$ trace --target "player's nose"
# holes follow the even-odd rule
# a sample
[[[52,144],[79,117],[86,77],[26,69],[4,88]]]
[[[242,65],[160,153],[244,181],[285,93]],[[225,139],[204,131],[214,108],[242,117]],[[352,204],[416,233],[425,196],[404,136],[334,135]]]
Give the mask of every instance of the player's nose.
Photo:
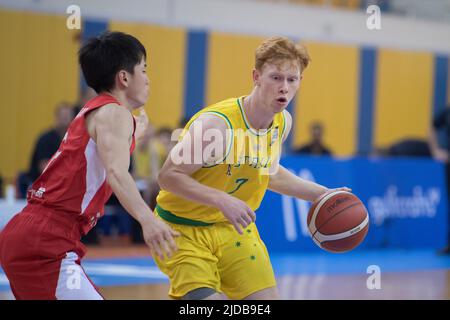
[[[279,89],[279,91],[280,93],[285,94],[288,92],[288,84],[286,80],[285,79]]]

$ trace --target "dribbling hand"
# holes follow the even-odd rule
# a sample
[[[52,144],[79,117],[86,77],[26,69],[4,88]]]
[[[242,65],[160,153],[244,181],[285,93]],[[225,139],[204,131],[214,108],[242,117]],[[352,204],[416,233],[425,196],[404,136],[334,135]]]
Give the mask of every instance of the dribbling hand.
[[[352,191],[353,190],[347,187],[339,187],[341,188],[328,189],[324,192],[322,193],[314,199],[313,203],[327,194],[337,191],[342,191],[349,192],[351,193]]]

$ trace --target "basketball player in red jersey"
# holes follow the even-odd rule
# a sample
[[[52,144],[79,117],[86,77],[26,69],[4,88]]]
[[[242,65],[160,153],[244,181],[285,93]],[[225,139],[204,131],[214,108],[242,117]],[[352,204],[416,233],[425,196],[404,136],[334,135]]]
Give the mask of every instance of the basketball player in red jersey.
[[[58,150],[49,162],[41,176],[35,181],[27,195],[28,205],[9,222],[0,235],[0,262],[10,282],[11,289],[17,299],[103,299],[83,270],[79,262],[85,254],[85,248],[80,240],[81,236],[87,234],[103,214],[104,205],[113,191],[122,205],[142,226],[144,238],[153,253],[164,259],[164,252],[169,256],[176,250],[174,238],[177,234],[166,224],[154,216],[141,197],[131,176],[128,172],[130,157],[135,145],[136,121],[131,111],[144,105],[148,96],[149,82],[146,72],[146,50],[136,38],[120,32],[108,32],[87,42],[79,51],[79,62],[88,85],[99,94],[86,103],[69,127]]]

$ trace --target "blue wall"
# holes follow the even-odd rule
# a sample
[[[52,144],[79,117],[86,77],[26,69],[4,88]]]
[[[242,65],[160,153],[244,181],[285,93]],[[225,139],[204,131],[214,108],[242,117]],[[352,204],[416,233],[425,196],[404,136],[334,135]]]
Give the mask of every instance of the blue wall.
[[[382,159],[372,160],[359,158],[347,160],[338,160],[324,157],[316,158],[290,156],[282,159],[282,164],[299,176],[312,180],[331,188],[347,186],[362,200],[369,212],[370,222],[368,234],[358,249],[367,248],[440,248],[446,244],[447,230],[447,193],[444,178],[444,168],[442,164],[426,159]],[[257,225],[263,240],[270,251],[296,252],[321,250],[310,238],[307,232],[306,220],[310,203],[284,196],[268,191],[257,214]]]

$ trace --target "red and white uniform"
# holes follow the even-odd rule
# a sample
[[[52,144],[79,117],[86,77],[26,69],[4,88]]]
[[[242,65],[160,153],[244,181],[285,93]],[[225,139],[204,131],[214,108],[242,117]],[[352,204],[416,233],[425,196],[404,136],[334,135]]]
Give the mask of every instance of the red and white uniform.
[[[106,181],[106,170],[100,159],[95,141],[89,136],[86,125],[86,115],[91,111],[111,103],[119,104],[115,98],[106,94],[101,94],[89,101],[72,122],[57,151],[39,178],[34,182],[27,195],[28,205],[10,221],[0,234],[0,262],[9,280],[14,295],[19,299],[102,299],[80,266],[80,259],[85,255],[85,248],[79,239],[86,234],[104,214],[104,205],[113,192]],[[130,154],[135,147],[134,130]],[[136,124],[133,117],[134,129]]]
[[[117,100],[112,96],[104,94],[98,96],[87,103],[85,107],[81,110],[70,126],[57,151],[42,174],[33,184],[27,195],[28,203],[39,205],[63,212],[73,217],[77,221],[81,234],[86,234],[95,224],[98,218],[103,216],[104,205],[113,192],[106,181],[106,171],[99,157],[96,144],[87,132],[85,116],[89,112],[107,104],[114,103],[118,104]],[[130,152],[134,150],[134,135]]]

